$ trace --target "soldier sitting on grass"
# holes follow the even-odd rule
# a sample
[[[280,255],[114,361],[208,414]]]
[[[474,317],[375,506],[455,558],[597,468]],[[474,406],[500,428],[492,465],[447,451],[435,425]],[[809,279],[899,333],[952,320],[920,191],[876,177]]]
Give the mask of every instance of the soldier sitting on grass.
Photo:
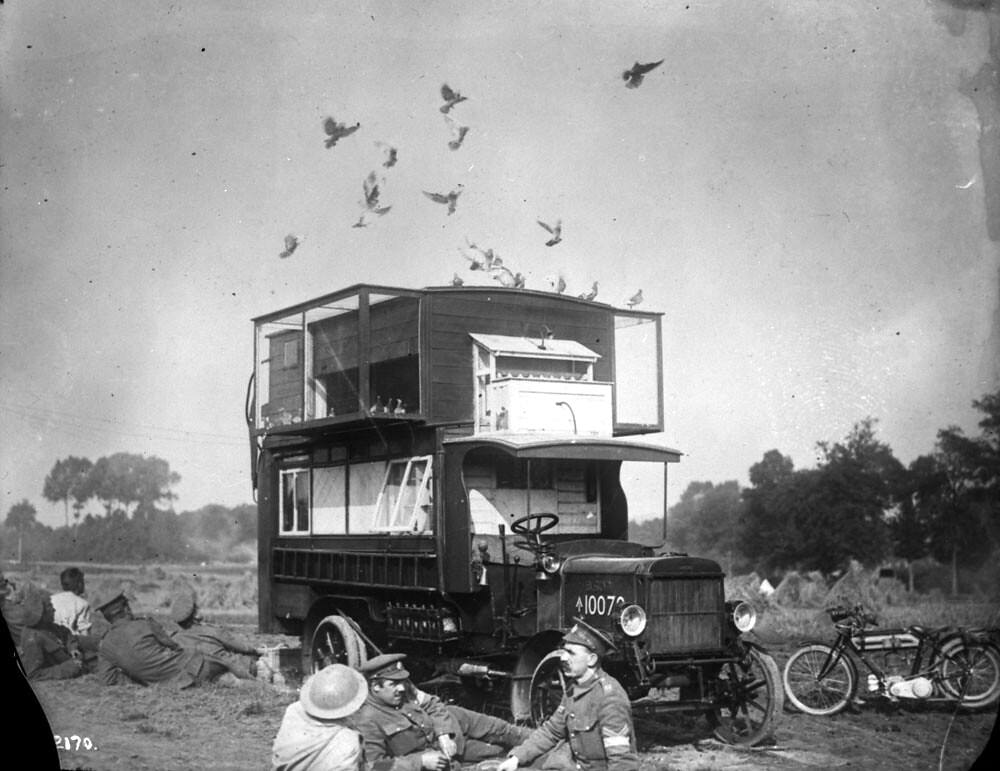
[[[619,682],[603,671],[601,660],[610,651],[615,650],[614,643],[602,632],[578,618],[574,618],[574,625],[563,637],[560,650],[561,669],[569,684],[557,709],[520,745],[511,750],[508,758],[499,765],[498,771],[514,771],[519,768],[565,768],[583,771],[638,771],[639,765],[629,696]],[[528,766],[533,762],[540,765]]]
[[[79,647],[69,631],[53,622],[54,613],[49,592],[28,584],[4,600],[3,614],[16,640],[22,665],[29,681],[67,679],[74,678],[84,673],[84,663]]]
[[[366,767],[378,771],[445,771],[453,763],[467,763],[498,757],[528,737],[531,731],[497,718],[452,705],[446,705],[436,697],[415,688],[402,664],[405,654],[382,654],[362,665],[361,670],[368,678],[370,695],[351,722],[363,736]]]
[[[287,707],[273,745],[271,766],[273,771],[360,771],[363,767],[362,743],[358,732],[349,726],[345,719],[357,711],[369,694],[365,680],[358,672],[342,664],[331,664],[308,678],[301,688],[299,699]]]
[[[178,626],[171,631],[171,635],[183,648],[192,648],[226,663],[232,673],[237,677],[243,679],[253,679],[260,671],[261,679],[265,679],[267,664],[257,659],[261,651],[247,641],[235,637],[217,626],[205,624],[198,615],[199,610],[195,593],[189,589],[175,591],[170,606],[170,617]]]

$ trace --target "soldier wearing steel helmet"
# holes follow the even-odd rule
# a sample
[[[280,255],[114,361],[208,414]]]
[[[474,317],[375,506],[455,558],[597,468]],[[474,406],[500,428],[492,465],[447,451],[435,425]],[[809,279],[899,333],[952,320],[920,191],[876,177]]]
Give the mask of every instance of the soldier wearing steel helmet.
[[[414,687],[402,662],[406,654],[382,654],[363,664],[360,669],[368,678],[370,695],[351,722],[363,736],[366,767],[370,771],[444,771],[456,763],[468,763],[502,756],[504,752],[525,739],[531,731],[497,718],[452,705],[446,705],[437,698]]]
[[[336,663],[328,666],[308,678],[302,686],[298,700],[287,707],[272,748],[271,771],[361,771],[363,764],[361,736],[346,721],[364,702],[369,693],[365,677],[350,667]]]
[[[574,619],[574,626],[563,636],[560,652],[562,670],[570,684],[558,708],[524,743],[512,749],[497,771],[511,771],[525,767],[548,752],[546,767],[553,767],[557,761],[565,761],[564,766],[582,771],[638,771],[639,765],[629,697],[619,682],[603,671],[601,661],[608,651],[616,650],[613,642],[604,634],[580,619]]]

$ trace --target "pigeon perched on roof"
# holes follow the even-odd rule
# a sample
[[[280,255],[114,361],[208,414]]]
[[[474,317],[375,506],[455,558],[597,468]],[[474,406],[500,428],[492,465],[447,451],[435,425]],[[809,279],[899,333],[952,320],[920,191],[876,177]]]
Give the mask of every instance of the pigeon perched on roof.
[[[642,64],[636,61],[632,68],[623,72],[622,77],[626,82],[626,87],[633,89],[638,87],[643,81],[644,75],[662,64],[663,60],[654,62]]]
[[[327,117],[324,122],[324,130],[328,137],[325,141],[325,146],[327,149],[331,148],[341,139],[352,134],[360,128],[360,122],[356,123],[352,126],[343,123],[339,123],[332,117]]]
[[[547,246],[553,246],[561,242],[561,220],[556,220],[555,225],[550,225],[540,220],[537,220],[538,224],[551,234],[553,236],[544,244]]]
[[[445,100],[445,104],[440,107],[440,111],[446,114],[457,104],[468,99],[450,87],[446,83],[441,85],[441,97]]]
[[[643,294],[641,288],[630,298],[628,299],[627,304],[629,308],[631,308],[639,304],[643,301]]]
[[[422,191],[425,195],[433,201],[448,205],[448,215],[453,214],[456,208],[457,200],[465,185],[459,183],[455,189],[446,194],[434,193],[426,191]]]
[[[579,299],[590,300],[594,300],[598,293],[598,282],[594,281],[591,289],[589,292],[581,293],[578,297]]]
[[[464,281],[456,272],[453,276],[451,283],[452,287],[453,286],[459,287],[464,285]]]
[[[285,236],[284,242],[285,248],[278,256],[283,259],[290,257],[295,251],[299,245],[299,239],[294,235],[290,234]]]
[[[468,126],[462,125],[446,114],[444,117],[452,132],[453,138],[448,142],[448,146],[452,151],[456,151],[461,147],[465,137],[469,130]]]
[[[566,288],[566,283],[564,278],[561,274],[557,276],[549,276],[547,279],[555,292],[560,294],[564,292]]]
[[[397,148],[380,141],[376,141],[376,145],[384,149],[386,154],[386,159],[382,165],[386,168],[390,168],[396,165],[398,153]]]
[[[520,272],[516,272],[514,276],[514,288],[524,288],[526,279],[524,275]]]

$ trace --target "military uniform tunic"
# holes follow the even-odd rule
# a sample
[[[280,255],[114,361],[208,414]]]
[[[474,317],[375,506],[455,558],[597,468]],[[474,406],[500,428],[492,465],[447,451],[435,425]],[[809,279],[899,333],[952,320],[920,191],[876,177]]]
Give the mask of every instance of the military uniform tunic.
[[[438,737],[444,734],[455,734],[458,730],[457,721],[450,715],[442,702],[432,695],[417,690],[415,699],[406,698],[398,709],[369,696],[358,712],[349,720],[363,738],[366,767],[375,771],[418,771],[422,768],[421,753],[438,748]]]
[[[210,679],[225,670],[225,666],[196,650],[183,648],[165,632],[160,624],[153,619],[141,618],[120,618],[114,622],[99,644],[97,672],[99,682],[106,685],[137,682],[143,685],[159,682],[166,682],[176,687],[183,688]]]
[[[518,757],[519,765],[525,766],[563,741],[567,742],[575,767],[581,771],[638,771],[639,766],[629,697],[618,681],[599,669],[594,678],[583,684],[574,684],[564,696],[557,710],[521,745],[508,754]]]
[[[366,767],[372,771],[418,771],[422,768],[421,755],[425,752],[439,749],[439,737],[447,734],[455,740],[459,761],[467,763],[503,755],[505,750],[518,744],[530,735],[530,731],[498,718],[444,703],[438,698],[417,689],[399,708],[392,707],[370,696],[350,721],[363,737]]]

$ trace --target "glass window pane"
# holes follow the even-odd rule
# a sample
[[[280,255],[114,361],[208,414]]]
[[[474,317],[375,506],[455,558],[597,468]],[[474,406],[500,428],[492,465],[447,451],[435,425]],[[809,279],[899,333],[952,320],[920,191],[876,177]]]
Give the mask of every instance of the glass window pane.
[[[281,476],[281,520],[280,531],[283,533],[291,532],[294,527],[294,500],[293,477],[290,473],[283,472]]]
[[[348,532],[356,534],[371,533],[375,524],[375,506],[385,474],[385,462],[379,461],[362,463],[352,463],[348,468],[349,486],[348,514],[349,518]]]
[[[313,534],[342,534],[347,532],[346,466],[313,468],[312,530]]]
[[[658,327],[656,319],[618,315],[615,319],[615,389],[616,423],[659,426],[659,410],[661,402],[660,382],[658,368]]]

